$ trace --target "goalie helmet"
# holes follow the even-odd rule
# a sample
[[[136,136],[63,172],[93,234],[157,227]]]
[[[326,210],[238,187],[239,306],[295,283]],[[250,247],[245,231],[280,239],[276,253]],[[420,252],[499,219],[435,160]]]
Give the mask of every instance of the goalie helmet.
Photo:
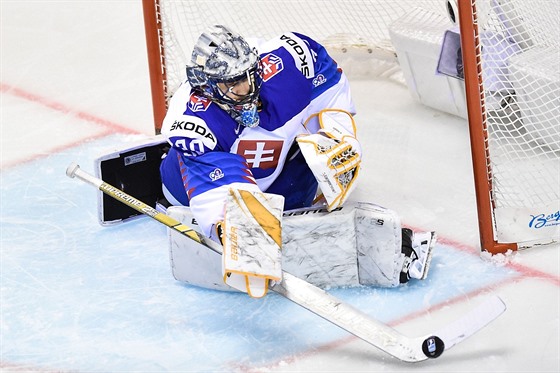
[[[194,47],[191,59],[191,63],[187,68],[187,78],[191,86],[204,96],[215,102],[228,112],[239,123],[248,127],[256,127],[259,123],[259,117],[257,111],[258,98],[262,81],[262,75],[259,56],[256,49],[250,47],[243,37],[222,25],[214,25],[200,35]],[[248,82],[248,93],[238,94],[234,89],[237,84]]]

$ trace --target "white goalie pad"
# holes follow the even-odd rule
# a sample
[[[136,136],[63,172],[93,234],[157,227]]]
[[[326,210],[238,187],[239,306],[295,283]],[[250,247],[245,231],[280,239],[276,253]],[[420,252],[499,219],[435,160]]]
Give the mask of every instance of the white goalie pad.
[[[306,128],[319,128],[318,133],[309,135],[301,135],[296,139],[303,155],[308,165],[315,177],[326,201],[329,212],[342,205],[347,199],[355,187],[355,182],[358,176],[361,162],[361,147],[355,136],[355,126],[353,118],[350,113],[336,109],[327,109],[311,116],[306,122]]]
[[[394,212],[371,203],[359,202],[350,202],[330,213],[324,208],[307,208],[284,212],[282,222],[282,266],[283,270],[322,288],[366,285],[392,287],[399,285],[400,272],[403,266],[404,256],[401,252],[401,227],[400,220]],[[206,288],[230,291],[234,289],[223,282],[221,256],[175,231],[169,230],[170,243],[169,248],[172,271],[175,278],[179,281]],[[172,217],[196,229],[199,228],[188,207],[170,207],[167,212]]]
[[[226,284],[241,291],[248,293],[252,297],[258,298],[266,295],[268,289],[269,281],[280,281],[282,277],[281,259],[282,233],[282,215],[284,200],[283,196],[240,189],[230,188],[226,201],[226,208],[223,229],[223,277]]]

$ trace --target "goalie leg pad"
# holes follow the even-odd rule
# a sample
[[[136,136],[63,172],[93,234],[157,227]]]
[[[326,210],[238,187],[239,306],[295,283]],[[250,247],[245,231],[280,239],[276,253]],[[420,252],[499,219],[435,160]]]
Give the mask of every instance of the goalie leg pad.
[[[330,212],[323,208],[308,208],[289,211],[284,214],[283,225],[283,270],[322,288],[349,286],[359,286],[360,282],[357,264],[355,220],[353,206],[345,206]]]
[[[399,216],[393,211],[371,203],[361,202],[351,202],[329,213],[324,209],[304,209],[285,213],[283,224],[284,231],[283,262],[284,270],[317,286],[324,288],[330,287],[368,285],[387,287],[393,287],[400,284],[400,273],[405,259],[401,251],[401,225]]]
[[[288,211],[283,214],[282,229],[282,269],[321,288],[367,285],[386,287],[397,286],[400,282],[400,273],[405,258],[401,251],[400,220],[394,212],[370,203],[352,202],[329,213],[325,208],[308,208]],[[223,290],[234,290],[223,282],[221,257],[186,237],[172,232],[170,238],[170,252],[173,275],[177,280],[207,288]],[[200,231],[188,207],[170,207],[167,212],[176,219]],[[191,249],[197,245],[203,249]]]
[[[393,211],[371,203],[359,203],[356,207],[356,230],[358,234],[357,242],[358,262],[361,283],[386,287],[392,287],[400,284],[400,274],[406,256],[401,252],[402,244],[401,222],[399,216]]]
[[[224,235],[223,268],[224,282],[231,286],[247,293],[251,296],[257,298],[266,295],[268,289],[269,281],[280,281],[282,277],[282,270],[281,266],[282,256],[281,252],[282,244],[282,214],[284,198],[279,195],[231,188],[227,197],[224,224]]]
[[[170,262],[172,273],[175,279],[181,282],[200,287],[209,289],[225,291],[238,291],[224,283],[222,273],[222,255],[211,250],[205,246],[187,237],[173,229],[168,229]],[[170,206],[166,212],[170,217],[188,226],[201,233],[201,230],[188,207],[178,206]]]

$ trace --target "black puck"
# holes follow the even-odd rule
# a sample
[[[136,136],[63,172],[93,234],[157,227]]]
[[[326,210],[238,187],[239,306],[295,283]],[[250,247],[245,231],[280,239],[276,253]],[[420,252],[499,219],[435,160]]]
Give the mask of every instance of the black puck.
[[[428,358],[437,358],[442,354],[445,349],[445,345],[443,341],[439,337],[435,336],[431,336],[426,338],[422,344],[422,350]]]

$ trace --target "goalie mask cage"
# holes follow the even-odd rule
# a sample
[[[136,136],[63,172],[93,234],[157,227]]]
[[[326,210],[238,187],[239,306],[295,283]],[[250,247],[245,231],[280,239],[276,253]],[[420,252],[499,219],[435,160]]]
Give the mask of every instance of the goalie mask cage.
[[[405,83],[390,30],[393,24],[417,20],[409,28],[420,38],[426,38],[436,25],[459,32],[464,75],[459,82],[464,89],[470,134],[481,248],[493,254],[530,246],[560,241],[560,39],[560,2],[553,0],[379,0],[309,1],[281,0],[273,2],[262,0],[143,0],[144,15],[156,133],[160,131],[169,98],[185,79],[185,68],[198,35],[211,24],[220,23],[227,25],[247,37],[271,38],[285,31],[297,31],[311,36],[322,43],[351,76],[381,76]],[[345,57],[349,55],[360,64],[345,64]],[[436,32],[436,42],[442,44],[443,32]]]

